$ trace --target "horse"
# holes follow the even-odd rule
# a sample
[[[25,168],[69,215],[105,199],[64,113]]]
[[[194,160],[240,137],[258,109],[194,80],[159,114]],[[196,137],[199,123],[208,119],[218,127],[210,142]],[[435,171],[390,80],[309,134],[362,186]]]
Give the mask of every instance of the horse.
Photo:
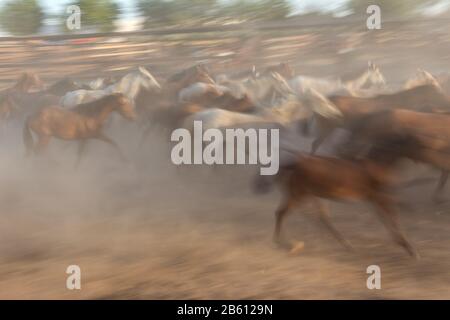
[[[442,90],[442,88],[437,79],[430,73],[420,68],[418,68],[414,76],[407,80],[403,86],[403,89],[407,90],[418,86],[425,85],[427,84],[432,85],[441,90]]]
[[[244,97],[246,95],[253,101],[256,106],[261,107],[272,107],[276,101],[277,98],[283,98],[294,93],[285,78],[278,73],[273,72],[254,79],[250,79],[241,82],[235,81],[229,81],[221,84],[228,88],[230,93],[235,97],[239,99]]]
[[[185,103],[189,102],[192,103],[196,103],[200,102],[206,104],[211,101],[218,97],[222,96],[226,92],[231,91],[227,87],[219,85],[207,83],[200,82],[196,82],[187,87],[182,89],[178,94],[178,101],[181,103]]]
[[[90,90],[90,87],[86,85],[80,84],[68,77],[66,77],[52,84],[51,86],[44,90],[45,93],[57,96],[62,96],[69,92],[83,89],[86,90]]]
[[[279,127],[284,127],[288,128],[291,124],[310,116],[309,110],[305,108],[302,101],[295,96],[292,95],[280,102],[280,104],[269,109],[263,108],[256,108],[253,113],[244,113],[232,111],[220,108],[210,108],[198,111],[190,115],[184,119],[182,127],[191,130],[193,126],[194,121],[201,121],[204,129],[212,128],[219,129],[244,126],[248,126],[260,124],[273,124]]]
[[[336,239],[346,248],[353,249],[351,245],[332,224],[329,218],[328,208],[321,202],[320,198],[342,201],[364,201],[374,205],[381,220],[393,236],[394,240],[406,250],[412,256],[418,259],[419,253],[407,239],[399,227],[394,206],[396,199],[392,197],[392,189],[395,185],[394,168],[399,159],[397,155],[389,150],[409,144],[408,140],[392,140],[382,145],[373,147],[367,158],[358,160],[350,160],[319,156],[306,155],[295,153],[291,155],[291,159],[281,164],[279,172],[275,177],[258,175],[254,182],[255,191],[259,193],[267,193],[275,182],[280,185],[283,196],[281,203],[275,213],[276,219],[274,234],[274,241],[282,245],[287,244],[282,236],[282,224],[288,213],[308,200],[312,200],[316,207],[321,221]]]
[[[107,77],[103,78],[98,78],[94,80],[90,81],[86,84],[90,89],[95,90],[101,90],[106,88],[107,87],[116,83],[116,79],[115,79],[112,77]]]
[[[346,81],[345,82],[339,79],[332,80],[302,76],[298,76],[288,81],[291,87],[298,96],[302,95],[308,89],[313,89],[326,96],[344,91],[350,93],[351,95],[356,91],[360,90],[367,82],[372,86],[384,86],[386,82],[379,68],[370,62],[369,61],[368,69],[358,77],[352,80]]]
[[[439,114],[425,113],[402,109],[396,109],[392,110],[385,110],[370,114],[357,120],[349,125],[348,128],[351,133],[347,145],[358,146],[358,142],[368,142],[376,140],[389,139],[393,137],[408,137],[417,142],[409,148],[404,148],[401,155],[412,160],[430,165],[441,170],[441,176],[433,195],[433,199],[437,202],[440,201],[440,195],[447,182],[450,169],[450,113],[443,113]]]
[[[5,103],[7,108],[8,104],[12,107],[11,112],[8,116],[8,120],[13,120],[13,119],[21,121],[31,114],[37,112],[41,108],[50,105],[55,105],[59,104],[60,97],[55,95],[50,94],[48,94],[46,90],[43,91],[33,92],[29,92],[21,93],[12,91],[5,95],[5,100],[0,102],[0,106]]]
[[[249,79],[256,79],[260,74],[258,73],[255,65],[253,65],[251,69],[248,69],[234,73],[228,74],[220,74],[215,77],[215,81],[217,84],[221,84],[225,83],[229,81],[245,81]]]
[[[79,104],[93,101],[116,92],[125,94],[132,103],[141,90],[161,91],[161,87],[154,77],[143,67],[139,67],[138,70],[129,73],[122,77],[120,81],[102,90],[77,90],[66,94],[61,100],[61,105],[68,108],[73,107]]]
[[[24,72],[18,79],[15,85],[2,91],[0,91],[0,95],[11,91],[20,92],[28,92],[33,88],[37,89],[41,89],[44,87],[44,83],[37,74],[29,72]]]
[[[334,105],[336,110],[335,114],[341,113],[341,116],[328,117],[320,113],[320,106],[314,109],[315,116],[313,117],[319,129],[319,135],[312,144],[310,153],[314,153],[324,140],[333,132],[335,128],[344,127],[348,124],[355,121],[368,114],[378,111],[388,109],[400,109],[404,108],[424,112],[450,111],[450,98],[443,94],[441,90],[433,85],[426,84],[409,89],[390,94],[384,94],[373,97],[365,98],[346,96],[331,96],[327,98],[322,98],[329,101],[328,107]],[[305,134],[308,130],[304,127]]]
[[[275,72],[279,74],[286,79],[292,79],[294,76],[294,71],[291,66],[287,63],[280,63],[276,65],[271,65],[266,68],[265,69],[260,75],[260,76],[264,76],[273,72]]]
[[[41,89],[44,87],[44,83],[36,73],[25,72],[20,76],[15,85],[9,88],[0,91],[0,118],[4,125],[6,121],[12,118],[20,108],[14,101],[13,96],[24,94],[35,88],[36,89]]]
[[[432,85],[439,89],[439,90],[443,91],[441,86],[436,78],[430,73],[420,68],[418,68],[413,76],[406,80],[402,87],[403,90],[411,89],[418,86],[427,85]],[[343,90],[335,93],[335,95],[349,95],[355,97],[359,97],[364,98],[373,97],[380,94],[391,94],[396,92],[390,88],[383,88],[373,87],[371,88],[364,88],[356,90]]]
[[[210,76],[208,68],[204,65],[200,64],[181,71],[171,76],[166,80],[164,88],[166,92],[166,95],[173,95],[178,96],[179,91],[195,83],[199,82],[209,84],[215,84],[215,82],[211,76]]]
[[[117,112],[126,119],[132,120],[136,119],[134,108],[128,98],[123,93],[113,93],[92,102],[78,105],[71,109],[66,109],[59,106],[48,106],[42,109],[37,113],[27,117],[23,130],[23,138],[26,149],[26,155],[30,155],[33,150],[37,154],[41,154],[47,147],[51,137],[67,140],[79,140],[78,158],[76,163],[77,167],[85,150],[87,140],[92,139],[96,139],[112,145],[119,154],[122,160],[126,160],[125,156],[117,144],[110,138],[103,133],[102,129],[106,121],[112,112]],[[33,142],[32,131],[38,136],[37,144]]]

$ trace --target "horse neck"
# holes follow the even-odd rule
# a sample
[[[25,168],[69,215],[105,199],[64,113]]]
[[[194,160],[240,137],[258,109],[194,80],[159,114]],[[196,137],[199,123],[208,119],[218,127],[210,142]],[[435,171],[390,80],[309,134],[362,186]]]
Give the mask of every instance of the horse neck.
[[[13,87],[14,90],[18,90],[19,91],[24,92],[28,91],[29,87],[29,85],[27,85],[26,77],[22,77]]]
[[[119,92],[125,94],[129,99],[134,100],[138,94],[140,90],[141,84],[142,79],[139,77],[130,78],[133,76],[131,75],[126,75],[116,84],[110,86],[114,92]]]
[[[370,76],[370,72],[371,71],[367,70],[365,72],[358,77],[352,80],[346,81],[344,85],[345,87],[351,91],[353,90],[357,90],[359,89],[366,83]]]
[[[95,117],[100,123],[104,123],[112,112],[115,111],[115,106],[110,103],[105,103],[105,104],[94,107],[94,108],[98,108],[95,111],[96,116]]]

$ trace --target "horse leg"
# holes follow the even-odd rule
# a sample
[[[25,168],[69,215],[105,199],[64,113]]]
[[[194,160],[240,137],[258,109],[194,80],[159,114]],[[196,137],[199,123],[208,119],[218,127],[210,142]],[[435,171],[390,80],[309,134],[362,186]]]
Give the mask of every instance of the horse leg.
[[[445,170],[443,170],[442,169],[440,178],[433,195],[433,199],[435,203],[443,202],[443,198],[442,200],[441,195],[443,189],[445,186],[449,176],[449,171]]]
[[[323,224],[331,233],[345,248],[349,250],[353,250],[352,246],[342,235],[334,226],[331,222],[329,218],[329,212],[328,205],[318,199],[318,198],[314,197],[313,200],[315,205],[318,210],[320,220]]]
[[[116,142],[107,136],[102,133],[101,133],[95,138],[109,144],[113,146],[114,148],[118,153],[120,157],[123,162],[127,162],[129,161],[120,148]]]
[[[419,254],[415,248],[407,239],[401,230],[398,223],[398,218],[391,205],[390,200],[385,197],[376,196],[372,200],[375,205],[377,209],[376,211],[382,222],[391,234],[396,242],[401,246],[412,256],[417,259],[420,258]]]
[[[35,153],[39,155],[43,154],[49,143],[51,136],[47,135],[42,135],[42,134],[38,136],[38,140],[36,145],[35,148]]]
[[[149,124],[147,124],[141,137],[140,141],[138,145],[138,149],[141,149],[145,142],[147,138],[150,134],[153,129],[153,125]]]
[[[320,132],[319,137],[314,140],[311,146],[311,154],[315,154],[316,151],[326,138],[331,134],[334,129],[333,127],[329,126],[323,126],[320,128]]]
[[[77,169],[81,162],[83,154],[84,155],[86,148],[87,142],[86,140],[82,140],[80,141],[79,141],[77,153],[77,159],[75,165],[75,169]]]
[[[290,197],[287,197],[287,198],[283,200],[278,208],[275,213],[276,220],[274,232],[273,236],[274,242],[281,245],[286,244],[286,241],[284,241],[281,233],[282,229],[282,224],[284,220],[287,215],[291,210],[294,207],[295,203],[294,199]]]

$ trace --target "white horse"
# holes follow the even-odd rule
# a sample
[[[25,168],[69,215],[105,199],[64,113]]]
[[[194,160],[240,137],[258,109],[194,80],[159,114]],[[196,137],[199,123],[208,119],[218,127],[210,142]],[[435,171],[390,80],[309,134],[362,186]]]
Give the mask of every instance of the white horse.
[[[249,79],[242,81],[236,81],[230,80],[224,81],[220,84],[195,83],[181,90],[177,99],[181,102],[191,102],[208,94],[219,97],[225,93],[229,93],[237,99],[241,99],[246,95],[258,106],[262,107],[273,106],[276,97],[286,97],[293,92],[288,83],[281,75],[275,72],[272,72],[264,76],[253,79]]]
[[[178,95],[178,101],[181,103],[191,102],[201,98],[208,94],[217,97],[221,96],[225,93],[230,92],[230,89],[225,86],[200,82],[197,82],[181,90]]]
[[[255,78],[251,78],[244,81],[228,81],[221,84],[227,87],[234,96],[239,99],[246,95],[259,107],[272,107],[276,102],[276,98],[285,98],[294,93],[287,80],[278,73],[276,72],[271,72],[263,76]]]
[[[160,91],[161,87],[155,78],[143,67],[139,67],[137,71],[129,73],[123,77],[115,84],[109,86],[102,90],[78,90],[70,92],[63,96],[60,103],[64,107],[73,107],[82,103],[87,103],[98,99],[104,96],[114,93],[124,93],[133,103],[141,89]]]
[[[326,79],[303,76],[298,76],[290,80],[289,79],[289,84],[296,94],[299,96],[303,95],[308,89],[313,89],[317,92],[327,96],[341,92],[346,92],[351,93],[360,89],[367,83],[371,86],[383,86],[387,83],[379,68],[369,61],[368,68],[365,72],[355,79],[345,82],[340,79]]]
[[[251,114],[236,112],[218,108],[207,109],[193,114],[185,118],[182,126],[188,130],[192,130],[194,121],[201,121],[204,130],[212,128],[218,129],[229,128],[258,126],[261,124],[270,124],[275,126],[288,128],[294,122],[308,118],[312,115],[311,108],[307,103],[315,103],[304,100],[304,98],[300,99],[294,95],[290,95],[278,104],[270,108],[259,107],[255,113]]]

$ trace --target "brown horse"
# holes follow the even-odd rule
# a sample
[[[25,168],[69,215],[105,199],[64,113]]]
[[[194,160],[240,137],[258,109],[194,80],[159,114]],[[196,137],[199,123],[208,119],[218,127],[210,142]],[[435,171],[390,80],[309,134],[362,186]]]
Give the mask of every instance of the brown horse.
[[[19,78],[16,84],[12,87],[5,90],[12,90],[22,92],[27,92],[33,88],[37,89],[41,89],[45,86],[43,82],[37,74],[29,72],[24,72]]]
[[[43,89],[44,84],[40,78],[35,73],[25,72],[20,76],[15,85],[9,88],[0,91],[0,119],[5,121],[11,118],[13,114],[21,108],[15,104],[13,95],[18,95],[28,93],[32,88],[39,89]]]
[[[394,110],[386,110],[365,116],[349,126],[351,133],[349,140],[349,144],[355,146],[359,142],[367,143],[375,140],[386,139],[391,139],[394,137],[409,137],[415,140],[417,143],[409,148],[402,148],[402,156],[418,162],[426,163],[442,171],[440,179],[434,194],[434,200],[440,200],[439,196],[447,181],[450,169],[450,113],[436,114],[424,113],[407,110],[398,109]]]
[[[165,91],[177,96],[178,92],[182,89],[188,87],[188,86],[197,82],[201,82],[210,84],[214,84],[215,82],[210,75],[208,70],[205,65],[200,64],[189,68],[175,74],[168,78],[164,87]]]
[[[77,163],[78,164],[84,151],[87,139],[97,139],[112,145],[118,152],[123,161],[126,159],[119,146],[102,132],[103,125],[112,112],[116,111],[126,119],[133,120],[136,118],[133,106],[127,98],[122,93],[115,93],[86,104],[81,104],[69,110],[56,106],[49,106],[42,109],[37,113],[27,118],[23,132],[24,143],[28,154],[33,150],[37,153],[41,153],[47,146],[52,136],[53,137],[65,140],[80,140]],[[34,132],[38,137],[37,145],[35,147],[31,132]]]
[[[321,221],[337,240],[347,248],[351,249],[351,246],[330,222],[327,209],[319,199],[322,198],[336,200],[355,201],[365,201],[374,205],[381,220],[391,233],[395,241],[403,247],[411,256],[418,257],[418,253],[403,234],[399,227],[394,209],[395,200],[391,194],[394,184],[393,167],[399,158],[394,152],[386,152],[386,148],[396,147],[400,145],[405,146],[409,141],[392,141],[385,146],[375,147],[366,159],[352,161],[341,159],[317,156],[296,155],[295,160],[281,166],[278,174],[275,179],[267,176],[258,176],[255,185],[257,191],[266,193],[272,182],[277,181],[282,187],[283,199],[275,214],[276,220],[274,235],[274,240],[282,245],[286,243],[281,236],[281,230],[283,221],[289,212],[307,200],[312,200],[316,207]]]
[[[332,96],[327,98],[331,101],[342,114],[342,118],[329,118],[316,114],[314,118],[319,128],[319,136],[312,144],[311,152],[314,153],[323,141],[338,127],[345,127],[350,123],[357,121],[368,114],[382,110],[401,108],[426,112],[450,111],[450,99],[438,88],[432,85],[423,85],[391,94],[384,94],[368,98],[364,98],[348,96]]]

